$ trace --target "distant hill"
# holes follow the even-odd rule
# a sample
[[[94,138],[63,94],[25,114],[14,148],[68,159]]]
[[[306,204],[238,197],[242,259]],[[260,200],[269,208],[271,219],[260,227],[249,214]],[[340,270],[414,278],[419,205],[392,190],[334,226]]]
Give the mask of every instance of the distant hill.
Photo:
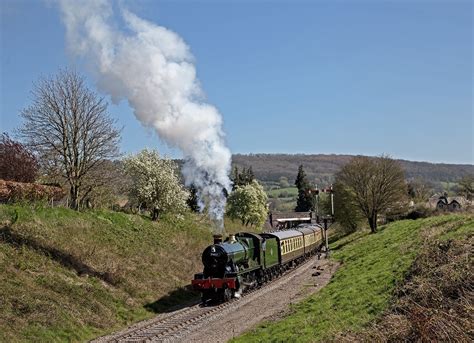
[[[296,177],[298,165],[303,164],[306,172],[310,180],[322,185],[331,183],[336,172],[354,156],[350,155],[327,155],[319,154],[315,155],[297,154],[292,155],[288,154],[253,154],[245,155],[236,153],[233,157],[233,166],[243,167],[247,168],[251,166],[257,179],[266,182],[278,182],[280,177],[287,177],[291,185]],[[474,173],[474,165],[466,164],[452,164],[421,162],[403,160],[399,160],[405,170],[407,178],[420,178],[426,181],[434,184],[438,184],[442,182],[457,182],[464,176]]]

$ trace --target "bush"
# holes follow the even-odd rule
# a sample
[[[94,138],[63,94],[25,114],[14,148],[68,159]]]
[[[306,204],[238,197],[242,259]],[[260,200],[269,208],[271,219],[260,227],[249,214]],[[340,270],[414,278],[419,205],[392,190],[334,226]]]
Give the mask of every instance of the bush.
[[[47,200],[58,200],[64,197],[64,193],[62,189],[58,187],[40,185],[38,184],[0,180],[0,201],[5,203],[10,202],[14,202],[24,200],[30,201]]]
[[[0,139],[0,179],[21,182],[33,182],[36,178],[38,171],[38,164],[35,157],[25,146],[18,142],[14,141],[5,133],[3,133]]]
[[[410,219],[414,220],[422,218],[426,218],[431,216],[434,215],[434,211],[424,206],[418,206],[413,209],[409,211],[405,217],[405,219]]]

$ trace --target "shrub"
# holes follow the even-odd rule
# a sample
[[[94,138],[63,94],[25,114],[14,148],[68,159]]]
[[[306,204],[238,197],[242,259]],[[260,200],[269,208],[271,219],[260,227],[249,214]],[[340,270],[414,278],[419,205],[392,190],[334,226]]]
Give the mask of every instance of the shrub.
[[[62,189],[58,187],[40,185],[38,184],[0,180],[0,202],[14,202],[24,200],[30,201],[47,200],[57,200],[61,199],[65,195]]]
[[[13,140],[5,133],[3,133],[0,140],[0,179],[21,182],[33,182],[36,178],[38,171],[38,164],[34,155],[22,144]]]

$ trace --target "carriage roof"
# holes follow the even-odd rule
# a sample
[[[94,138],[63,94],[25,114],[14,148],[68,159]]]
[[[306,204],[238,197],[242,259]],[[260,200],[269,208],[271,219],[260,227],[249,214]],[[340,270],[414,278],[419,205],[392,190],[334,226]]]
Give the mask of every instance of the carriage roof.
[[[295,237],[299,237],[303,236],[302,232],[301,232],[297,230],[291,230],[276,231],[274,232],[262,234],[262,236],[274,236],[281,240]]]

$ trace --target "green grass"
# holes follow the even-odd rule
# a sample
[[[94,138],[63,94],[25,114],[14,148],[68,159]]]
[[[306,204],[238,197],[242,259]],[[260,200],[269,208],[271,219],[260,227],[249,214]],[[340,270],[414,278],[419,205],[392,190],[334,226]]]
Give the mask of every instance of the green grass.
[[[66,341],[83,341],[119,329],[132,322],[152,316],[155,312],[197,296],[191,292],[184,291],[183,287],[189,284],[193,274],[202,270],[200,258],[203,249],[212,240],[208,221],[202,216],[187,214],[181,217],[165,216],[158,222],[153,222],[145,217],[108,211],[75,212],[64,208],[51,208],[28,205],[0,205],[0,341],[10,342],[29,341],[43,342]],[[239,226],[228,222],[232,230],[238,231]]]
[[[304,301],[292,307],[292,314],[280,321],[263,323],[255,329],[237,338],[232,342],[305,342],[328,341],[337,333],[348,330],[358,331],[377,317],[390,305],[395,287],[403,280],[415,258],[424,234],[442,234],[446,238],[474,231],[474,220],[473,216],[449,215],[413,221],[406,220],[393,223],[381,228],[377,234],[358,232],[341,239],[332,244],[333,253],[332,258],[341,262],[341,266],[327,286]]]

